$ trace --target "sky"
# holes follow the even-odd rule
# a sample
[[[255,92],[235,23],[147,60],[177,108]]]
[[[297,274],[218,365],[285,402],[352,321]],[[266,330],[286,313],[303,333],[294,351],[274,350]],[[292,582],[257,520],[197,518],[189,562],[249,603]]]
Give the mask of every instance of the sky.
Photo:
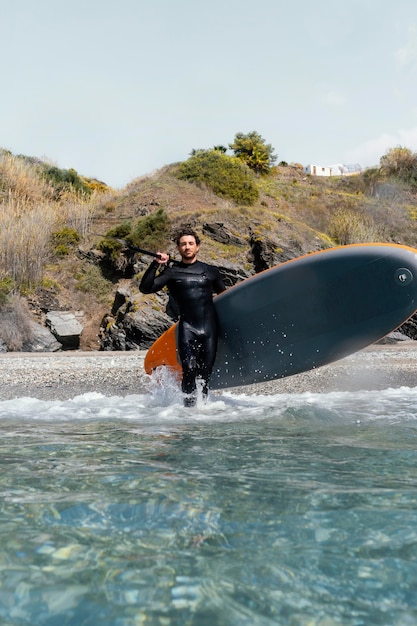
[[[0,74],[0,146],[16,154],[39,157],[64,169],[73,168],[81,175],[96,178],[119,190],[133,180],[175,162],[187,160],[192,150],[233,143],[236,133],[256,131],[273,147],[278,161],[325,166],[358,163],[364,167],[376,166],[388,149],[401,145],[417,152],[417,0],[347,0],[343,2],[324,0],[262,0],[73,0],[66,2],[55,0],[0,0],[2,70]]]

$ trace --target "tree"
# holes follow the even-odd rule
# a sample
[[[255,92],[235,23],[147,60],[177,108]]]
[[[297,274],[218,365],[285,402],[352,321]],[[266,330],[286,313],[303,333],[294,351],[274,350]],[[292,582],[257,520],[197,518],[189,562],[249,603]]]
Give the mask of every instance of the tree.
[[[259,174],[265,174],[269,173],[277,158],[274,154],[274,150],[271,144],[266,144],[262,136],[255,131],[246,134],[242,133],[237,133],[233,143],[229,144],[230,149],[234,151],[235,156],[245,162],[250,169]]]
[[[224,154],[226,154],[228,148],[222,145],[215,145],[214,147],[213,145],[213,150],[218,151]]]
[[[388,176],[392,176],[412,185],[417,186],[417,154],[412,152],[410,149],[400,146],[397,147],[389,149],[386,154],[381,157],[380,164],[382,172]]]

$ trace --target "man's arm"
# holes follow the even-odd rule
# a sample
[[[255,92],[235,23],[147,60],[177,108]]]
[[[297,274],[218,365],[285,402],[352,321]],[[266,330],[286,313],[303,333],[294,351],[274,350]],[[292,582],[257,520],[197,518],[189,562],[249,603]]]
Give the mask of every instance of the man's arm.
[[[167,284],[169,277],[168,267],[160,275],[156,276],[157,269],[166,263],[169,259],[169,255],[161,253],[157,260],[152,261],[145,272],[140,283],[139,288],[140,291],[145,294],[155,293],[161,289]]]

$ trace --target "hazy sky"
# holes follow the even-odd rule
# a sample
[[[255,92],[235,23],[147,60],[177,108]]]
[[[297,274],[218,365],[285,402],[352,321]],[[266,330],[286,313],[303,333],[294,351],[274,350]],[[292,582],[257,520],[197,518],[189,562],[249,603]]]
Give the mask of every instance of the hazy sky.
[[[353,0],[341,1],[313,0],[146,0],[0,0],[2,68],[0,74],[0,146],[18,154],[45,158],[63,168],[73,167],[82,175],[95,177],[119,189],[135,178],[173,162],[185,160],[193,148],[210,148],[215,144],[229,145],[238,132],[257,131],[275,150],[279,160],[326,165],[358,162],[364,166],[377,165],[388,148],[401,145],[417,151],[417,0]]]

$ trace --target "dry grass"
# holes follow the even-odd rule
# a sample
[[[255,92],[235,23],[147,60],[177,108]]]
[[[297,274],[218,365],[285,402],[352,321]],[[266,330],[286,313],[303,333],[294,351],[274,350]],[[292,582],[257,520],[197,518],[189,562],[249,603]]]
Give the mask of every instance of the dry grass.
[[[30,165],[22,159],[4,152],[0,154],[0,192],[3,196],[3,198],[12,197],[23,202],[43,202],[47,199],[52,197],[53,190],[50,185],[42,179],[37,171],[36,167]]]
[[[52,232],[65,226],[73,228],[83,236],[87,233],[96,210],[99,194],[94,194],[87,200],[79,198],[73,194],[68,193],[57,201],[53,200],[52,188],[42,179],[36,166],[32,166],[22,159],[5,153],[0,153],[0,272],[11,277],[19,288],[35,286],[42,278],[44,267],[50,254],[50,242]]]
[[[362,243],[379,241],[384,238],[384,233],[382,227],[377,225],[370,217],[363,215],[351,210],[339,210],[332,215],[328,225],[328,230],[331,237],[340,245],[345,245],[357,243]]]
[[[71,194],[67,194],[60,199],[60,210],[61,224],[74,229],[84,238],[91,229],[91,225],[99,207],[103,204],[104,198],[103,193],[93,193],[88,199],[78,198]]]
[[[0,204],[0,268],[2,272],[11,276],[18,286],[32,286],[41,279],[44,265],[49,252],[49,243],[51,234],[58,221],[59,214],[51,203],[28,204],[11,197],[7,200]]]

